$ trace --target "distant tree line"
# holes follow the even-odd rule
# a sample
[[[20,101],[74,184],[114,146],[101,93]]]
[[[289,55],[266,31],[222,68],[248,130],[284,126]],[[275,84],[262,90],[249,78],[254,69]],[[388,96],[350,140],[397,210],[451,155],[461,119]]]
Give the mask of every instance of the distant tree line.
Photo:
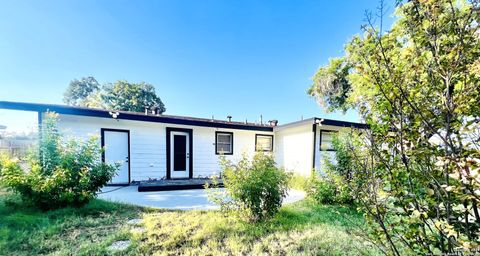
[[[139,112],[143,112],[147,108],[161,114],[165,112],[166,109],[160,97],[156,94],[154,86],[145,82],[133,83],[123,80],[119,80],[113,83],[107,83],[102,85],[92,76],[72,80],[65,92],[63,100],[67,105],[117,110]]]

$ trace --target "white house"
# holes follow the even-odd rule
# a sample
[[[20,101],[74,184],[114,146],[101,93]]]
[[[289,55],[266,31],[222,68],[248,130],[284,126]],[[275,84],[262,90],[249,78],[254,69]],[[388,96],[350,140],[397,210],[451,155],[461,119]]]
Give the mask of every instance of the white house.
[[[268,124],[259,124],[189,117],[106,110],[58,105],[0,101],[0,109],[31,111],[38,112],[38,121],[40,125],[45,112],[52,111],[59,114],[59,128],[64,134],[82,138],[94,135],[99,136],[101,145],[105,147],[103,161],[122,163],[120,170],[112,180],[111,184],[128,184],[133,181],[139,181],[153,179],[168,179],[209,177],[220,172],[219,157],[223,154],[227,159],[234,160],[239,159],[243,154],[252,155],[258,150],[269,152],[273,154],[278,165],[290,171],[309,176],[313,168],[320,169],[321,158],[331,150],[331,134],[343,127],[365,128],[364,124],[317,118],[313,118],[278,126],[275,121]]]

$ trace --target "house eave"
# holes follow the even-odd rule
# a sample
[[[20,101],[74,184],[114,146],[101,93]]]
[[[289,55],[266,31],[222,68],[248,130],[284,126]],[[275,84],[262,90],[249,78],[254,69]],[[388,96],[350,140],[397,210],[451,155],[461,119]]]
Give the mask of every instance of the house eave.
[[[314,121],[315,124],[333,126],[349,128],[364,129],[368,129],[368,125],[364,123],[351,122],[347,121],[336,120],[330,119],[325,119],[316,117],[315,116]]]
[[[315,124],[315,118],[308,118],[310,119],[306,119],[289,123],[282,125],[277,126],[272,129],[275,131],[281,131],[290,128],[297,127],[310,124]]]
[[[195,120],[184,118],[177,118],[169,116],[143,115],[145,114],[138,113],[119,111],[119,115],[115,119],[149,122],[164,123],[191,126],[199,126],[206,127],[230,129],[249,130],[269,132],[273,132],[273,127],[269,126],[261,126],[257,125],[233,123],[202,120]],[[60,114],[106,118],[113,118],[111,115],[109,110],[68,106],[64,105],[46,104],[20,102],[0,101],[0,109],[4,109],[26,111],[30,111],[42,113],[43,112],[52,111]]]
[[[333,126],[349,128],[363,129],[367,129],[368,125],[363,123],[359,123],[339,120],[327,119],[316,117],[312,117],[314,118],[310,118],[294,122],[289,123],[275,127],[274,126],[274,131],[281,131],[290,128],[302,126],[306,125]]]

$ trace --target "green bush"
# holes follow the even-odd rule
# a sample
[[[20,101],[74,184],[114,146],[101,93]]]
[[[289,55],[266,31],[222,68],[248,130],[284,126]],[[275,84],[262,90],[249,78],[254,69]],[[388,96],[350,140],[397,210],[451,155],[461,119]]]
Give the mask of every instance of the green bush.
[[[315,177],[310,179],[310,181],[307,188],[307,192],[308,196],[312,198],[316,201],[320,203],[327,204],[333,204],[335,201],[336,192],[335,185],[322,177]]]
[[[223,160],[223,180],[228,197],[227,201],[231,209],[235,210],[245,219],[250,222],[264,221],[274,216],[278,211],[281,206],[284,197],[287,195],[289,176],[285,171],[276,167],[273,159],[270,155],[259,153],[254,156],[252,162],[245,156],[236,164],[232,164]]]
[[[114,175],[117,167],[103,163],[101,159],[102,150],[96,138],[91,138],[85,141],[63,138],[56,129],[56,115],[48,112],[43,123],[39,151],[39,156],[32,156],[29,162],[29,170],[23,170],[17,160],[4,157],[0,159],[1,172],[0,183],[21,195],[23,200],[33,203],[42,209],[49,209],[67,206],[80,206],[89,202],[96,194]]]
[[[340,130],[333,138],[333,147],[335,151],[334,161],[327,156],[322,163],[322,169],[320,174],[313,173],[307,185],[307,194],[318,202],[325,204],[352,204],[354,201],[352,191],[352,182],[357,182],[352,180],[355,170],[353,162],[354,157],[352,151],[356,142],[351,131],[349,130]]]
[[[16,160],[10,158],[6,155],[1,155],[0,158],[0,185],[7,187],[11,187],[21,182],[21,176],[23,173],[22,169],[21,169],[17,159],[14,159]]]
[[[312,198],[318,202],[324,204],[349,204],[353,203],[353,198],[350,192],[351,191],[344,178],[340,175],[328,170],[325,170],[325,173],[318,175],[314,173],[310,179],[307,186],[307,192],[308,196]]]

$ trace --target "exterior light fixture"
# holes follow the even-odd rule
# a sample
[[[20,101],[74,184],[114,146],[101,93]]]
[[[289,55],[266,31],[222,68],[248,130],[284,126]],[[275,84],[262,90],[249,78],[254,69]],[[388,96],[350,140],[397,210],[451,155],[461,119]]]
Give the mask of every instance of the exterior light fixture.
[[[111,118],[117,119],[120,114],[117,110],[116,112],[109,112],[109,114],[113,117]]]

